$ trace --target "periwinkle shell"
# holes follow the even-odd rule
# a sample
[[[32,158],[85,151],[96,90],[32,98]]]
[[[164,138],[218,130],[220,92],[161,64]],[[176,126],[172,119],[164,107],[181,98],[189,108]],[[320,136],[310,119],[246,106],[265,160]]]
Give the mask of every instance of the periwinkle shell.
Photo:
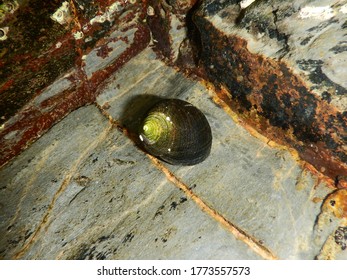
[[[145,149],[151,154],[162,160],[174,165],[193,165],[201,162],[207,158],[211,150],[212,138],[211,128],[206,118],[202,112],[191,104],[185,101],[177,99],[167,99],[161,101],[153,106],[146,115],[140,128],[139,137],[142,142]]]

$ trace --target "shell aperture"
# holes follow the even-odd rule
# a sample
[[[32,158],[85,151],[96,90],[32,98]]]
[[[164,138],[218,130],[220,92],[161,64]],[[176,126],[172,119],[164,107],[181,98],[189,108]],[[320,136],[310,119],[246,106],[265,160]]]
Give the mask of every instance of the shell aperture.
[[[145,149],[151,154],[168,163],[176,165],[194,165],[206,159],[210,152],[212,141],[212,136],[211,129],[207,120],[201,111],[188,102],[177,99],[167,99],[161,101],[153,106],[146,115],[142,123],[139,133],[139,137],[142,142]]]

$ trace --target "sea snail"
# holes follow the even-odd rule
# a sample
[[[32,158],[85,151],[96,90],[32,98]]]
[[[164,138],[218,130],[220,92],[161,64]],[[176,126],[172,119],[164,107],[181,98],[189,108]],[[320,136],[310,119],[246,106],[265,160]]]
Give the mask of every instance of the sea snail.
[[[211,150],[212,138],[211,128],[206,118],[202,112],[191,104],[185,101],[177,99],[166,99],[155,104],[148,112],[144,118],[139,133],[139,137],[146,151],[158,158],[168,163],[175,165],[193,165],[201,162],[207,158]]]

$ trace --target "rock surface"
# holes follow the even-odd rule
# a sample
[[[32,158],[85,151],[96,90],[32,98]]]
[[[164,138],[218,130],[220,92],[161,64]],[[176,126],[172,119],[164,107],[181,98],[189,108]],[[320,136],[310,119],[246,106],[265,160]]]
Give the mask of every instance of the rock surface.
[[[149,30],[143,21],[144,13],[141,6],[134,5],[133,1],[96,1],[95,5],[88,1],[74,4],[74,1],[51,1],[42,6],[40,1],[33,0],[26,3],[21,3],[15,12],[4,19],[3,25],[7,24],[9,28],[7,39],[0,42],[2,47],[0,77],[0,153],[0,166],[19,153],[30,143],[39,137],[53,125],[69,113],[79,107],[93,102],[98,93],[98,88],[105,78],[123,65],[132,57],[145,48],[149,42]],[[21,41],[23,37],[34,40],[35,44]],[[16,21],[23,22],[23,25],[18,25]]]
[[[208,90],[201,84],[185,77],[155,58],[155,53],[150,50],[145,50],[107,80],[96,104],[82,108],[72,113],[43,136],[13,161],[0,170],[1,182],[1,230],[0,250],[2,258],[39,259],[260,259],[314,259],[318,254],[326,239],[314,239],[314,225],[323,200],[332,190],[315,176],[304,170],[289,152],[256,138],[234,121],[227,106],[216,106],[214,93]],[[131,140],[134,124],[139,121],[140,109],[152,102],[155,97],[173,97],[187,100],[202,110],[210,123],[214,139],[210,156],[202,163],[195,166],[185,167],[170,166],[145,155]]]
[[[320,259],[346,259],[347,234],[346,191],[346,153],[345,70],[343,66],[346,54],[343,40],[347,5],[344,1],[299,1],[292,3],[281,1],[186,1],[176,0],[143,2],[134,0],[52,1],[37,9],[38,2],[9,0],[0,5],[0,66],[0,100],[2,123],[0,132],[0,258],[9,259]],[[213,142],[210,156],[201,164],[185,167],[168,165],[146,154],[139,145],[137,133],[143,114],[159,98],[179,98],[191,102],[205,114],[212,128]],[[17,18],[29,23],[15,25]]]
[[[347,58],[344,46],[346,5],[345,1],[326,1],[325,5],[320,1],[307,1],[285,2],[278,0],[271,1],[255,1],[245,9],[241,9],[237,1],[204,1],[196,12],[193,19],[201,35],[201,61],[207,76],[217,87],[222,89],[219,96],[233,108],[239,110],[245,119],[254,127],[272,139],[295,148],[303,159],[314,166],[319,171],[340,182],[341,186],[346,186],[347,182],[344,177],[347,172],[347,152],[346,148],[347,134],[346,96],[347,92],[345,85],[346,75],[344,64]]]

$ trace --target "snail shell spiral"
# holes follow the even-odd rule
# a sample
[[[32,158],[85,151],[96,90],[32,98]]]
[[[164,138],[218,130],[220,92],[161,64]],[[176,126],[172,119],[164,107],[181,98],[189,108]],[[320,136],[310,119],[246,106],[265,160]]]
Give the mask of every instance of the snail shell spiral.
[[[167,99],[161,101],[153,106],[146,115],[140,128],[139,137],[145,149],[151,154],[162,160],[174,165],[193,165],[201,162],[207,158],[211,150],[212,138],[211,128],[206,118],[202,112],[191,104],[185,101],[177,99]]]

